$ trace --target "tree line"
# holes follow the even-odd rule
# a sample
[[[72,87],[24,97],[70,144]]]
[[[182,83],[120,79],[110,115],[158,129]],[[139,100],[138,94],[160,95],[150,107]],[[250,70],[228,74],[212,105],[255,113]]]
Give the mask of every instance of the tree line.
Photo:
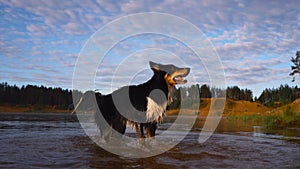
[[[210,86],[205,84],[203,85],[196,84],[188,87],[180,87],[175,90],[174,95],[173,102],[170,106],[171,109],[175,109],[180,107],[181,102],[190,103],[184,105],[191,105],[200,98],[224,97],[236,100],[254,101],[259,102],[267,106],[273,107],[279,104],[284,105],[292,102],[298,98],[300,98],[300,90],[297,86],[293,87],[286,85],[282,85],[277,88],[270,89],[268,88],[263,91],[259,97],[253,98],[253,92],[249,89],[242,89],[237,86],[233,86],[222,89]],[[31,105],[43,107],[44,106],[54,106],[60,109],[73,109],[72,91],[67,89],[47,87],[43,86],[29,85],[19,87],[15,85],[10,85],[5,82],[0,84],[0,104],[3,105],[25,105],[23,106]],[[180,99],[185,98],[182,100]]]
[[[280,85],[280,87],[276,88],[271,88],[273,89],[268,88],[264,90],[261,94],[256,100],[265,105],[271,107],[275,107],[279,104],[280,105],[284,105],[292,102],[299,98],[300,98],[300,88],[297,87],[299,86],[291,87],[287,85]]]
[[[198,83],[197,85],[193,85],[188,87],[181,87],[177,89],[175,93],[178,93],[180,90],[183,95],[183,97],[186,97],[187,96],[193,99],[197,97],[204,98],[220,97],[224,97],[236,100],[240,100],[253,101],[253,92],[249,89],[241,89],[237,86],[235,86],[227,87],[226,89],[222,89],[215,87],[211,87],[205,84],[201,86],[200,87]]]
[[[70,108],[70,105],[72,105],[72,94],[71,90],[64,89],[60,88],[54,88],[42,86],[30,85],[19,87],[15,85],[9,85],[8,83],[4,82],[5,83],[0,83],[0,104],[5,105],[21,105],[25,106],[30,105],[42,107],[47,106],[54,106],[59,109],[66,109]]]
[[[253,97],[253,92],[249,89],[241,89],[237,86],[231,86],[224,89],[217,88],[215,87],[211,87],[205,84],[201,86],[197,85],[193,85],[189,87],[181,87],[175,90],[173,102],[170,106],[171,109],[179,108],[181,103],[184,102],[184,105],[191,105],[195,104],[195,101],[201,98],[224,97],[235,100],[243,100],[253,102],[258,102],[265,105],[269,107],[276,107],[284,105],[291,103],[300,97],[300,88],[297,87],[299,86],[291,87],[287,85],[281,85],[277,88],[267,88],[263,91],[259,97]]]

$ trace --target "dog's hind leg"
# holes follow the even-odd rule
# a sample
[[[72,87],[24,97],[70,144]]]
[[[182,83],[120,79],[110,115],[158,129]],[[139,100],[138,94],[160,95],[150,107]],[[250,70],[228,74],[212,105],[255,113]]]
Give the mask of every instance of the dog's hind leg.
[[[117,140],[121,139],[124,134],[125,134],[127,121],[126,119],[119,115],[115,116],[113,120],[112,120],[110,125],[111,125],[110,129],[112,138],[116,140]]]

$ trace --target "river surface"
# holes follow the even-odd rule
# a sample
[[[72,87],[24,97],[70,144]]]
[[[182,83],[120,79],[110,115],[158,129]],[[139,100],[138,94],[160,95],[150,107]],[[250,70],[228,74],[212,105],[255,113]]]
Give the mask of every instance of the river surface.
[[[230,123],[225,119],[222,120],[216,132],[205,142],[201,144],[198,141],[200,129],[195,125],[194,129],[177,145],[170,150],[162,154],[148,158],[134,159],[120,157],[104,150],[92,141],[86,135],[76,117],[76,115],[64,114],[38,113],[0,113],[0,168],[90,168],[300,168],[300,130],[297,128],[291,128],[284,131],[267,131],[259,126],[253,126],[245,124],[234,124]],[[167,126],[173,124],[167,118],[164,124],[160,125],[158,133],[164,130]],[[197,121],[201,123],[202,119]]]

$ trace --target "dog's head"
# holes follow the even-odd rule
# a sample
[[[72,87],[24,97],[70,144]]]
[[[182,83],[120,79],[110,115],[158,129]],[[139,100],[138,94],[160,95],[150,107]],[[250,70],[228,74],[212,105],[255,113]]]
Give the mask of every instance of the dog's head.
[[[155,73],[162,73],[164,74],[164,78],[167,84],[171,86],[175,86],[177,84],[184,84],[188,81],[184,78],[189,74],[190,70],[190,68],[180,68],[173,65],[172,64],[164,65],[152,62],[151,60],[149,63],[151,68],[154,72]]]

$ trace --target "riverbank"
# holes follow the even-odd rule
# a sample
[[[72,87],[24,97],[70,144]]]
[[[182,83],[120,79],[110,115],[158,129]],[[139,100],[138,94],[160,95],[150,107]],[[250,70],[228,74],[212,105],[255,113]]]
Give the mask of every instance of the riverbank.
[[[282,115],[285,110],[289,109],[294,112],[300,113],[300,99],[295,100],[293,103],[279,107],[274,108],[270,107],[267,107],[262,104],[255,102],[251,102],[247,101],[239,100],[226,99],[225,104],[224,110],[222,116],[238,116],[261,115],[265,116],[270,115]],[[69,109],[62,109],[56,106],[46,106],[26,105],[0,105],[0,112],[62,112],[69,113],[73,111]],[[211,104],[211,99],[207,99],[203,98],[205,99],[201,99],[199,110],[197,111],[189,109],[180,109],[184,111],[184,114],[190,115],[207,116],[210,110]],[[174,110],[168,110],[166,115],[177,115],[179,112],[179,108]]]
[[[7,105],[0,105],[0,113],[4,113],[2,112],[9,113],[15,112],[26,113],[30,112],[33,113],[71,113],[72,111],[73,110],[61,109],[60,109],[55,106],[48,106],[44,107],[38,106],[23,106],[15,105],[17,106]]]
[[[279,107],[268,107],[260,103],[241,100],[238,100],[226,99],[224,109],[222,116],[226,117],[229,116],[246,116],[259,115],[263,116],[278,115],[282,115],[287,111],[289,112],[293,112],[297,114],[300,114],[300,99],[295,100],[295,101],[290,104]],[[176,109],[167,111],[167,115],[177,115],[181,110],[184,114],[191,115],[196,115],[206,117],[208,114],[210,110],[212,101],[211,99],[201,99],[200,106],[198,110],[186,109]]]
[[[275,128],[279,129],[288,128],[295,128],[300,129],[300,99],[297,100],[290,104],[279,107],[274,108],[265,106],[261,104],[256,102],[242,101],[238,101],[230,99],[226,99],[224,110],[221,116],[228,118],[231,122],[239,121],[243,121],[246,123],[256,123],[265,127],[266,128]],[[211,103],[211,99],[201,99],[199,110],[197,111],[189,109],[181,109],[171,110],[167,112],[167,115],[177,115],[180,110],[182,114],[203,117],[205,118],[208,114],[210,110]]]

